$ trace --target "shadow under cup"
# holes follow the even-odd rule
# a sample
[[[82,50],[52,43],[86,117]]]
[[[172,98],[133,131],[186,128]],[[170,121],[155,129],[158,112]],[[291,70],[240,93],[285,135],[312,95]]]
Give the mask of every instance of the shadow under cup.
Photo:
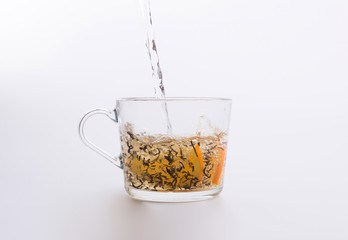
[[[112,111],[97,109],[88,112],[82,119],[79,127],[81,139],[86,145],[106,158],[110,161],[124,170],[125,188],[131,197],[141,200],[165,202],[173,202],[194,201],[208,199],[220,193],[223,185],[224,169],[226,158],[228,133],[231,105],[231,100],[222,98],[168,98],[164,99],[146,98],[126,98],[117,100],[116,108]],[[104,114],[117,123],[119,129],[121,141],[121,153],[119,157],[113,157],[89,141],[84,134],[84,124],[89,117],[96,114]]]

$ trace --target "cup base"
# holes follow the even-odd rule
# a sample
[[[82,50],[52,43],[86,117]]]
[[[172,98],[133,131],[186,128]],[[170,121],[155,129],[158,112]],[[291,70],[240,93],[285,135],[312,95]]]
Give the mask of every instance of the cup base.
[[[189,202],[207,200],[213,198],[219,194],[222,190],[222,185],[221,187],[210,190],[205,191],[183,192],[161,192],[141,190],[130,188],[126,189],[128,193],[133,199],[145,201],[158,202]]]

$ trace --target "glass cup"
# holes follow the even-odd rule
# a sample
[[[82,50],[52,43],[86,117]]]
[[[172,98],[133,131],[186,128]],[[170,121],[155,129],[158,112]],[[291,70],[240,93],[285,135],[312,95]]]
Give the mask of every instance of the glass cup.
[[[125,189],[132,198],[142,200],[164,202],[179,202],[205,200],[213,197],[219,194],[223,189],[224,167],[226,162],[228,133],[231,105],[231,99],[219,98],[168,98],[164,99],[148,98],[125,98],[117,100],[115,110],[96,109],[87,113],[82,119],[79,126],[79,131],[82,141],[89,147],[123,170]],[[84,132],[84,124],[89,117],[96,114],[104,114],[116,123],[119,129],[120,135],[121,153],[119,157],[114,157],[95,145],[86,138]]]

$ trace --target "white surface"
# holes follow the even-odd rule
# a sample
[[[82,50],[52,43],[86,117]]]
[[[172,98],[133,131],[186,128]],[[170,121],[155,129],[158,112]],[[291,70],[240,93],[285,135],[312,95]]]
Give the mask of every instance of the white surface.
[[[86,111],[98,107],[112,108],[116,98],[130,96],[152,96],[150,68],[144,45],[143,34],[134,2],[126,0],[82,1],[5,0],[0,2],[0,118],[0,239],[202,239],[298,239],[348,239],[348,149],[348,76],[347,72],[348,56],[348,2],[343,0],[247,1],[197,1],[153,1],[155,32],[168,96],[220,96],[233,98],[232,120],[224,191],[221,196],[211,201],[179,204],[159,204],[133,201],[127,197],[123,187],[122,172],[82,145],[77,133],[78,121]],[[117,130],[111,121],[97,117],[91,122],[87,130],[95,142],[117,153]]]

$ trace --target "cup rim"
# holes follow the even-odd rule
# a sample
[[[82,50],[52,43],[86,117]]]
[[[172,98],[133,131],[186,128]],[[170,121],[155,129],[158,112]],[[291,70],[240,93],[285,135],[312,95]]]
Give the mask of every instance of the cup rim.
[[[232,99],[231,98],[213,97],[168,97],[164,98],[146,97],[127,97],[123,98],[117,99],[117,101],[124,102],[157,102],[166,101],[164,102],[173,101],[210,101],[208,102],[215,101],[232,101]]]

